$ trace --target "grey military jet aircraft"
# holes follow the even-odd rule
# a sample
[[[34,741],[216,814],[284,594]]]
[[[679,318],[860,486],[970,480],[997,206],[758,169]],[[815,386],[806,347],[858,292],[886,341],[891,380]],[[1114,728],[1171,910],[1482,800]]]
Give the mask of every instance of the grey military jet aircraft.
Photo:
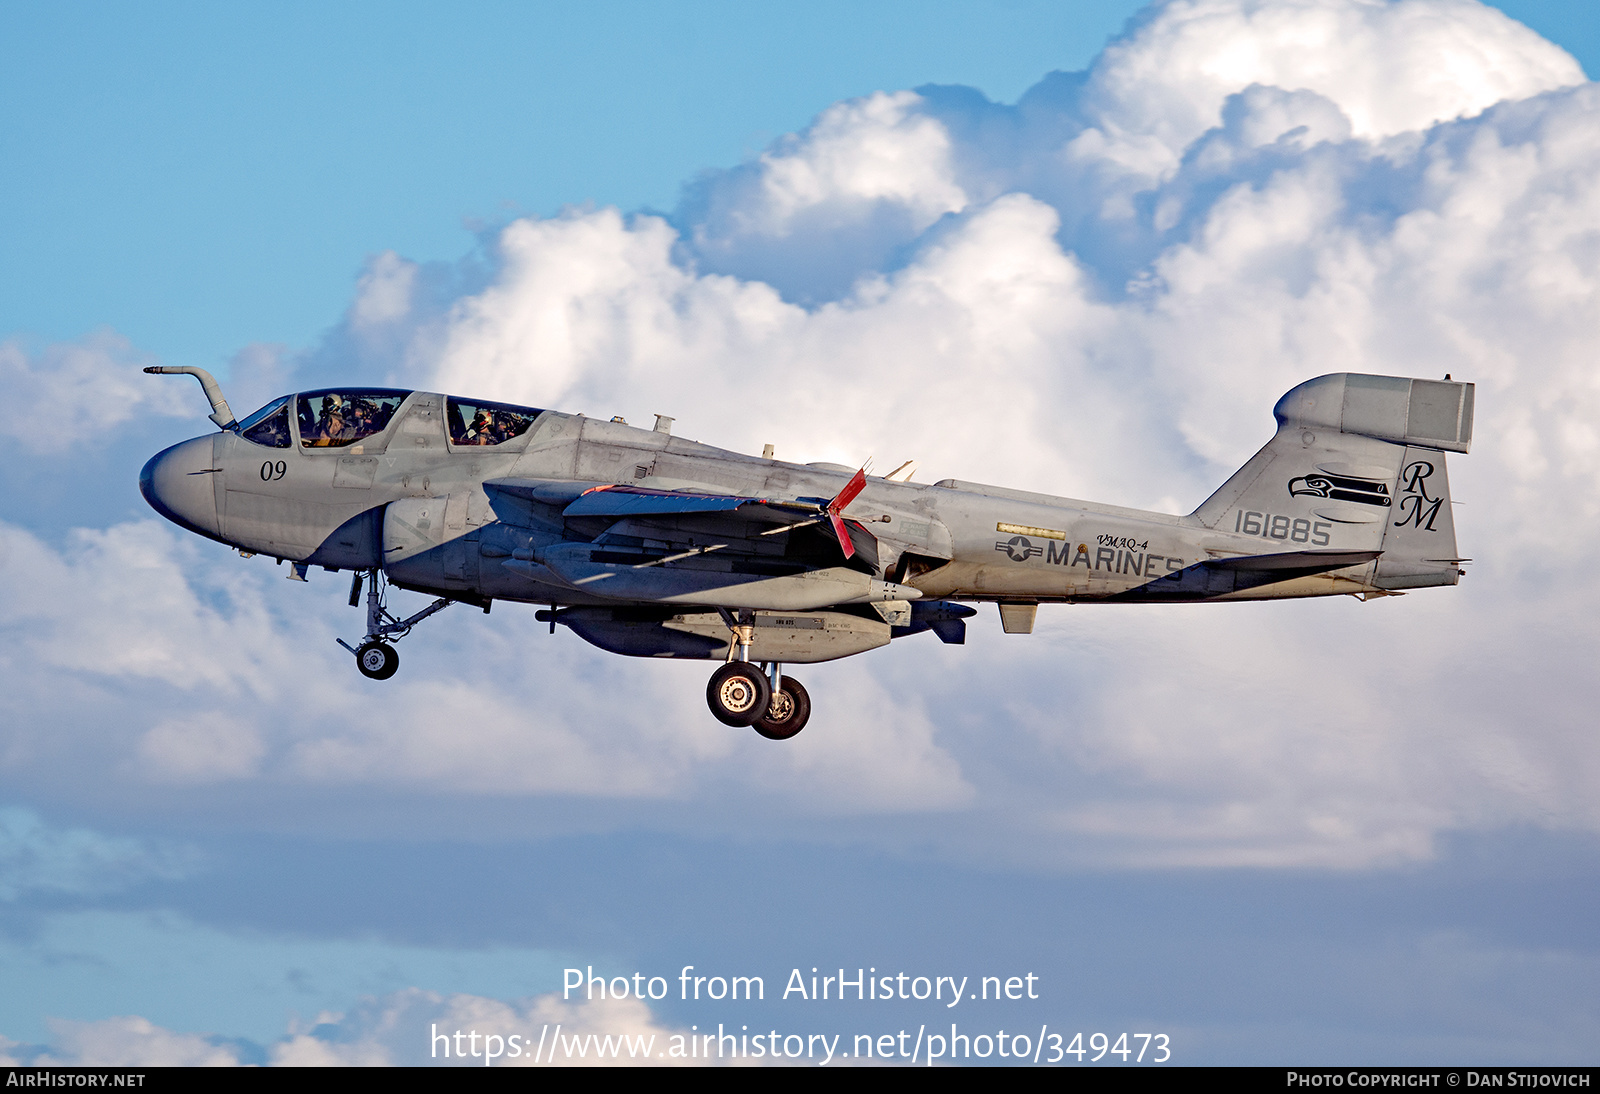
[[[167,448],[143,467],[140,491],[163,517],[245,554],[269,554],[303,580],[310,567],[354,571],[349,604],[359,606],[365,581],[366,634],[356,647],[339,640],[370,679],[387,679],[399,667],[394,643],[425,618],[455,602],[488,609],[496,599],[549,605],[537,616],[613,653],[722,661],[706,691],[715,718],[777,740],[794,736],[810,718],[810,696],[781,666],[852,656],[928,630],[947,643],[963,643],[969,601],[995,602],[1006,634],[1030,634],[1039,603],[1232,601],[1353,594],[1365,598],[1457,582],[1460,575],[1444,453],[1470,449],[1473,384],[1345,373],[1309,379],[1278,400],[1276,436],[1192,514],[1173,516],[953,480],[915,485],[906,466],[882,478],[838,464],[796,464],[742,455],[670,435],[671,418],[659,417],[653,430],[530,407],[409,390],[343,387],[287,395],[236,422],[213,377],[188,365],[144,371],[197,376],[221,431]],[[431,605],[402,620],[387,607],[387,585],[433,595]]]

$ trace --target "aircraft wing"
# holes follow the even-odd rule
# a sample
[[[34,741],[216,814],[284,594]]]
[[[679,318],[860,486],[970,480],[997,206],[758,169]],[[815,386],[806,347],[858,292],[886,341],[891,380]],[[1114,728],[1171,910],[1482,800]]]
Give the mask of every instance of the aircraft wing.
[[[760,538],[790,529],[809,537],[822,536],[824,542],[837,541],[840,527],[848,537],[847,560],[860,555],[859,563],[869,569],[877,567],[877,538],[858,521],[830,514],[828,498],[785,499],[658,489],[622,484],[544,480],[498,479],[483,483],[493,503],[497,495],[535,503],[563,519],[588,523],[591,529],[625,520],[635,531],[654,527],[657,533],[651,537],[674,543],[679,538],[676,534],[698,523],[713,522],[718,534],[744,538]],[[495,509],[505,519],[512,514]]]
[[[1115,601],[1148,601],[1204,599],[1274,583],[1364,564],[1376,559],[1382,552],[1374,550],[1336,550],[1328,549],[1216,558],[1200,562],[1107,599]]]

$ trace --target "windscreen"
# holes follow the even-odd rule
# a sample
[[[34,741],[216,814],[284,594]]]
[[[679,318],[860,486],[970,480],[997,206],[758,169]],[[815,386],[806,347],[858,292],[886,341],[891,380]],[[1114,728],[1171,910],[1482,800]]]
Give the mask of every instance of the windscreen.
[[[288,448],[291,443],[288,415],[288,406],[291,396],[284,396],[268,404],[245,418],[236,428],[240,435],[253,443],[270,448]]]

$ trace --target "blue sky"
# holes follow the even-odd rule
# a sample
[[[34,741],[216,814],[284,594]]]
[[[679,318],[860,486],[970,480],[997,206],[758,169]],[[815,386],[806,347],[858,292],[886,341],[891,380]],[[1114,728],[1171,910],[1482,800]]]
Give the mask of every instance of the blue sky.
[[[783,978],[810,966],[1044,976],[1045,1001],[997,1006],[996,1022],[1170,1032],[1178,1063],[1591,1062],[1599,1028],[1593,664],[1597,587],[1584,565],[1597,518],[1590,364],[1600,272],[1592,243],[1600,18],[1592,5],[1506,0],[1519,29],[1470,2],[1286,0],[1253,17],[1232,0],[1152,6],[1019,3],[1004,4],[477,6],[50,5],[1,11],[0,387],[13,410],[74,404],[94,436],[74,444],[26,412],[0,431],[1,579],[0,724],[0,1051],[22,1059],[419,1059],[425,1025],[493,1011],[531,1022],[568,963],[674,975],[683,964]],[[137,375],[150,362],[216,368],[239,409],[329,374],[436,386],[639,420],[670,412],[699,440],[811,459],[918,458],[931,472],[1167,510],[1189,508],[1265,438],[1273,399],[1298,379],[1347,367],[1425,376],[1452,368],[1480,382],[1479,448],[1451,465],[1463,543],[1480,561],[1463,587],[1377,604],[1246,605],[1212,612],[1061,610],[1022,646],[981,616],[965,649],[907,643],[807,675],[832,709],[786,750],[712,731],[694,668],[611,659],[510,609],[423,627],[387,691],[357,678],[332,641],[355,628],[337,576],[301,586],[153,521],[133,482],[148,454],[205,426],[196,391]],[[924,1006],[797,1008],[770,1003],[759,1020],[852,1032],[929,1021]],[[745,1009],[665,1001],[648,1013],[593,1018],[661,1031],[750,1019]],[[565,341],[529,319],[558,304],[590,322]],[[754,381],[784,410],[744,414],[738,392]],[[487,711],[493,734],[459,733],[461,710]]]
[[[1080,69],[1142,4],[1131,0],[1084,3],[999,2],[751,5],[729,3],[556,5],[292,4],[265,6],[62,4],[7,7],[0,20],[12,48],[0,79],[0,138],[8,164],[1,218],[0,331],[49,342],[108,324],[168,361],[216,365],[252,341],[306,346],[337,320],[362,262],[390,248],[415,260],[454,260],[474,246],[473,227],[588,202],[667,210],[699,171],[736,164],[782,134],[800,129],[828,103],[877,90],[940,84],[970,85],[1010,103],[1047,71]],[[1506,0],[1498,6],[1569,50],[1591,73],[1600,61],[1600,16],[1591,5],[1553,0]]]
[[[971,84],[1009,101],[1050,68],[1080,68],[1139,4],[818,4],[754,7],[734,3],[555,5],[296,4],[222,9],[203,4],[12,6],[1,18],[13,50],[2,79],[9,197],[0,231],[8,256],[0,329],[56,340],[108,323],[156,353],[213,363],[255,340],[305,346],[335,321],[366,256],[390,248],[415,259],[454,259],[473,246],[472,227],[587,202],[669,210],[683,184],[707,167],[733,165],[840,98],[932,82]]]

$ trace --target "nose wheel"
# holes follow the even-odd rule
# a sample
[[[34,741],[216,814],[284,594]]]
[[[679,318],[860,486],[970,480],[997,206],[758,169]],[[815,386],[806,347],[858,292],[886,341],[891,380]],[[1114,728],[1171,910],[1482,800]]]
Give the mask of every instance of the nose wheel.
[[[398,619],[387,610],[382,570],[375,570],[365,575],[358,571],[353,580],[349,602],[352,607],[359,606],[364,576],[366,580],[367,632],[359,647],[353,647],[342,639],[336,639],[340,645],[355,656],[359,671],[370,680],[385,680],[395,675],[399,664],[398,653],[391,643],[405,637],[416,624],[451,604],[449,599],[441,597],[419,612],[406,619]]]
[[[379,641],[363,643],[356,652],[358,669],[366,677],[376,680],[386,680],[396,673],[399,663],[398,653],[392,645]]]

